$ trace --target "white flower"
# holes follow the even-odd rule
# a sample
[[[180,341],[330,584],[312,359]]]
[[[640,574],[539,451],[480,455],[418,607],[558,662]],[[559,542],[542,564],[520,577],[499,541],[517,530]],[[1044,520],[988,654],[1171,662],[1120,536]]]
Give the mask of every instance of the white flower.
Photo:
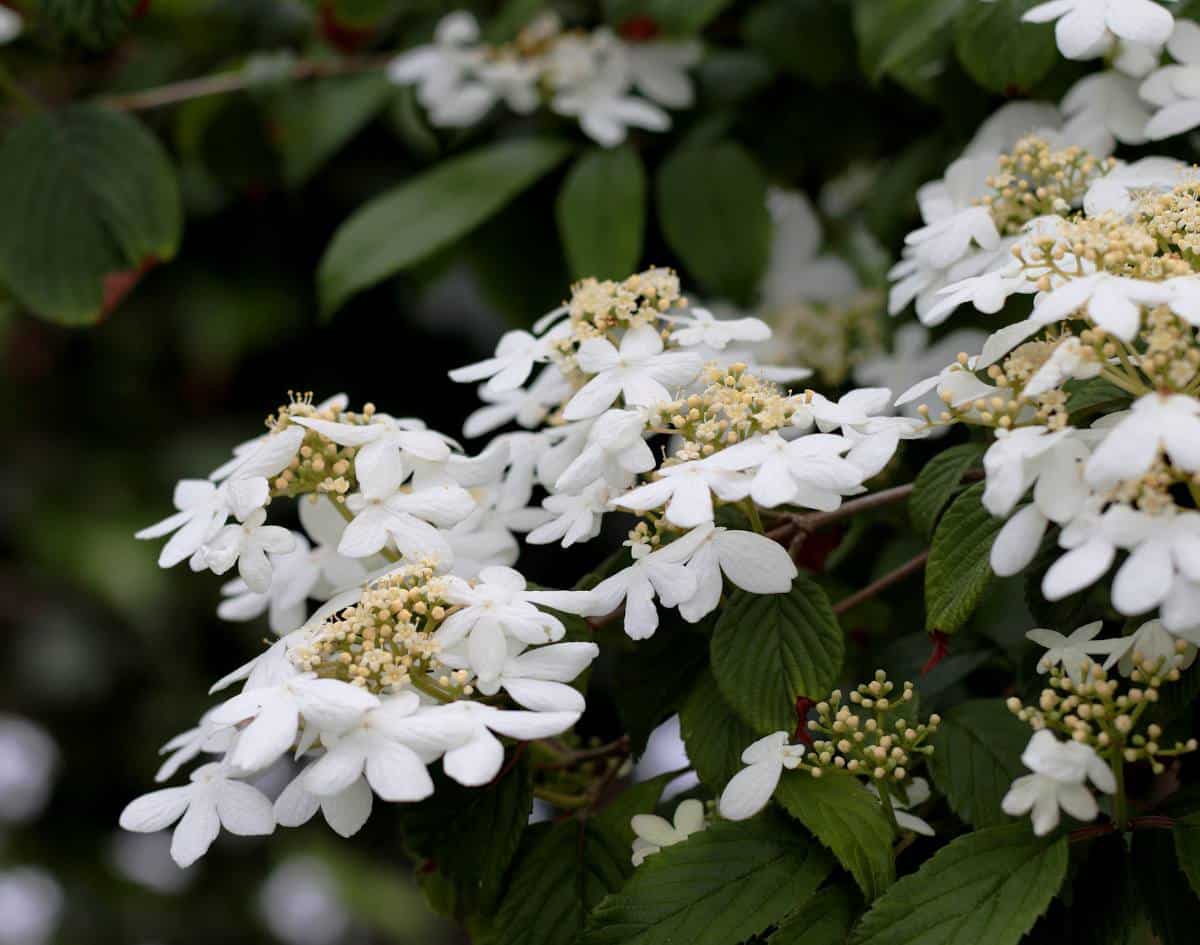
[[[581,128],[587,135],[604,147],[614,147],[624,142],[629,126],[654,131],[667,131],[671,125],[670,117],[663,109],[643,99],[628,94],[630,77],[627,67],[615,52],[605,54],[605,60],[595,66],[592,74],[582,80],[560,87],[554,94],[549,107],[558,114],[577,118]],[[560,41],[558,48],[567,45]]]
[[[391,540],[405,557],[420,558],[432,555],[449,565],[453,557],[452,550],[438,528],[456,525],[470,514],[476,505],[470,494],[460,486],[437,486],[411,492],[399,491],[403,471],[398,464],[391,467],[393,475],[390,480],[373,478],[371,484],[360,483],[362,491],[347,498],[345,506],[355,514],[347,527],[338,546],[338,552],[352,558],[361,558],[378,554]]]
[[[1167,43],[1167,49],[1179,64],[1164,66],[1148,76],[1140,88],[1141,97],[1159,109],[1146,126],[1146,136],[1153,140],[1160,140],[1189,130],[1200,124],[1200,88],[1196,87],[1200,75],[1200,25],[1188,20],[1179,20]]]
[[[664,352],[662,339],[655,327],[644,325],[629,329],[621,340],[619,351],[605,338],[588,338],[580,346],[575,359],[585,373],[596,375],[568,401],[563,415],[568,421],[597,416],[612,406],[618,397],[623,395],[626,406],[650,407],[660,402],[672,400],[671,388],[679,388],[693,381],[702,367],[702,359],[697,353],[682,351]]]
[[[1142,527],[1122,545],[1132,552],[1118,570],[1112,585],[1112,602],[1117,611],[1128,616],[1142,614],[1164,603],[1181,573],[1189,581],[1200,581],[1200,515],[1192,511],[1173,514],[1173,507],[1167,513],[1157,516],[1141,515],[1135,521]]]
[[[671,822],[655,814],[638,814],[631,817],[631,827],[636,835],[633,843],[632,862],[635,867],[640,866],[647,856],[660,852],[662,848],[681,843],[690,836],[704,829],[706,825],[703,802],[695,799],[683,800],[677,807]]]
[[[306,725],[306,736],[319,733],[324,737],[349,728],[358,722],[366,712],[379,705],[378,698],[359,687],[338,680],[317,678],[315,674],[305,673],[284,680],[273,686],[248,689],[219,706],[211,714],[211,722],[220,725],[236,725],[249,722],[240,732],[235,746],[227,761],[241,771],[258,771],[270,765],[292,747],[299,732],[302,718]]]
[[[477,69],[483,62],[482,50],[474,46],[479,40],[479,25],[470,13],[459,11],[445,16],[437,25],[433,44],[417,47],[393,59],[388,67],[389,80],[397,84],[418,84],[417,98],[430,112],[431,121],[438,126],[462,127],[473,125],[497,102],[497,92],[478,79]]]
[[[753,743],[742,752],[741,761],[748,766],[734,776],[726,786],[718,802],[718,810],[725,819],[737,821],[748,819],[763,809],[770,800],[785,768],[794,769],[799,765],[805,750],[804,745],[790,746],[788,733],[780,730]]]
[[[1198,651],[1194,643],[1187,642],[1182,653],[1177,650],[1178,638],[1165,628],[1159,619],[1144,622],[1132,635],[1117,640],[1121,645],[1110,654],[1104,665],[1106,670],[1119,663],[1119,671],[1127,677],[1144,661],[1159,666],[1164,674],[1175,668],[1182,670],[1187,669],[1195,660]],[[1135,656],[1139,664],[1135,666]]]
[[[187,786],[162,789],[136,799],[125,808],[119,818],[122,829],[146,833],[162,830],[178,820],[171,846],[171,856],[180,867],[186,868],[204,855],[223,828],[231,833],[242,836],[259,836],[273,833],[275,826],[271,802],[258,790],[235,779],[227,766],[212,762],[192,772],[191,781]]]
[[[216,574],[224,574],[237,562],[240,577],[251,591],[264,594],[270,589],[272,578],[272,565],[270,555],[285,555],[296,549],[296,536],[286,528],[265,524],[266,510],[258,508],[242,522],[224,526],[205,544],[193,554],[190,564],[193,570],[209,569]]]
[[[918,806],[929,800],[931,793],[927,780],[916,776],[907,787],[897,785],[893,786],[904,793],[904,801],[892,796],[890,800],[897,825],[901,828],[925,836],[935,836],[935,831],[925,820],[909,812],[910,807]],[[865,787],[876,799],[880,798],[879,790],[874,782],[868,782]]]
[[[733,319],[716,319],[711,312],[704,309],[692,308],[688,316],[668,316],[668,320],[683,327],[675,329],[670,336],[671,340],[684,347],[703,346],[720,352],[733,342],[759,342],[771,338],[771,330],[767,324],[758,318],[748,317]]]
[[[461,641],[466,640],[466,654],[470,667],[478,677],[480,688],[494,692],[508,656],[508,637],[530,645],[558,641],[566,631],[559,619],[534,605],[540,604],[569,612],[587,610],[592,602],[591,595],[579,592],[527,590],[525,578],[518,572],[508,567],[487,567],[480,572],[478,582],[473,586],[461,581],[453,581],[447,593],[447,601],[461,607],[446,618],[435,633],[435,640],[444,648],[454,647]]]
[[[902,407],[923,397],[936,389],[940,400],[954,407],[960,408],[977,400],[989,398],[999,392],[997,388],[978,379],[974,372],[979,366],[979,357],[973,357],[965,364],[955,361],[944,368],[937,374],[913,385],[896,399],[895,406]]]
[[[800,192],[772,188],[768,194],[768,207],[774,225],[770,260],[760,288],[762,307],[767,310],[789,307],[799,302],[827,303],[841,301],[851,297],[861,289],[861,284],[852,267],[837,255],[820,253],[823,236],[819,219],[807,196]]]
[[[1127,342],[1133,340],[1141,325],[1141,305],[1161,304],[1168,299],[1162,283],[1116,276],[1106,272],[1097,272],[1066,282],[1061,286],[1039,296],[1032,315],[1033,322],[1045,325],[1073,317],[1078,310],[1085,309],[1088,317],[1098,326]]]
[[[632,639],[639,640],[652,636],[657,628],[659,620],[654,601],[656,595],[665,607],[674,607],[693,597],[696,591],[695,578],[683,565],[694,549],[693,543],[677,541],[653,551],[647,544],[632,544],[633,564],[604,580],[591,591],[595,604],[585,615],[598,616],[613,612],[625,600],[624,630]]]
[[[461,383],[489,379],[482,389],[491,394],[498,394],[513,390],[523,385],[531,373],[535,364],[547,360],[546,342],[522,330],[504,332],[497,345],[494,356],[477,363],[452,370],[448,373],[452,380]]]
[[[576,679],[598,655],[600,649],[591,642],[566,642],[528,648],[522,643],[509,639],[508,655],[498,676],[487,682],[480,682],[478,689],[485,695],[493,695],[501,689],[505,690],[518,705],[535,712],[583,712],[585,704],[582,694],[568,683]],[[453,650],[442,650],[442,661],[453,668],[469,668],[469,663]]]
[[[577,494],[559,494],[546,497],[542,504],[551,517],[528,533],[525,540],[531,544],[545,544],[557,541],[565,548],[577,543],[590,540],[599,534],[603,516],[609,509],[610,489],[602,479],[586,487]]]
[[[376,414],[368,424],[348,424],[307,417],[294,418],[296,422],[343,446],[355,447],[354,468],[355,476],[364,488],[377,494],[387,491],[386,486],[403,482],[409,470],[404,465],[405,458],[436,462],[445,461],[450,455],[450,445],[442,434],[425,429],[419,420],[399,419]]]
[[[23,29],[23,18],[16,12],[6,7],[0,7],[0,45],[6,44],[16,39],[21,33]]]
[[[156,773],[154,780],[161,783],[170,780],[185,765],[202,753],[223,754],[233,747],[237,734],[236,729],[216,722],[213,716],[215,709],[210,709],[201,718],[197,726],[176,736],[163,745],[159,754],[170,754]]]
[[[1187,395],[1151,393],[1143,396],[1134,403],[1130,412],[1110,429],[1087,463],[1086,474],[1088,482],[1098,488],[1110,487],[1123,480],[1139,478],[1148,470],[1163,449],[1169,454],[1172,465],[1190,472],[1200,471],[1200,400]]]
[[[636,474],[647,472],[655,467],[654,452],[644,440],[646,417],[642,410],[609,410],[596,419],[587,433],[587,444],[552,485],[556,492],[573,492],[602,478],[613,488],[622,488],[626,486]]]
[[[658,471],[658,478],[613,499],[611,505],[639,512],[666,506],[665,519],[679,528],[690,528],[713,521],[713,495],[726,502],[739,501],[747,496],[751,483],[746,477],[703,460],[697,460],[664,467]]]
[[[272,432],[243,443],[234,448],[234,457],[209,474],[209,479],[214,482],[259,477],[272,478],[286,468],[299,450],[304,440],[305,430],[301,427],[290,423],[284,429]],[[341,406],[345,398],[341,395],[322,402],[316,409],[320,410],[336,405]]]
[[[1027,22],[1041,23],[1056,20],[1056,38],[1059,50],[1067,59],[1082,60],[1100,57],[1111,49],[1116,39],[1142,44],[1161,47],[1171,34],[1174,23],[1173,15],[1152,0],[1050,0],[1027,11],[1022,18]]]
[[[808,391],[801,397],[794,398],[795,408],[792,419],[792,426],[806,432],[816,426],[821,432],[826,433],[838,428],[856,428],[865,426],[874,416],[888,409],[892,396],[891,390],[887,388],[860,388],[849,391],[835,402],[814,391]]]
[[[529,387],[498,393],[490,392],[484,384],[478,394],[485,404],[471,413],[464,422],[463,435],[469,438],[478,437],[514,421],[524,428],[531,429],[540,425],[554,408],[560,405],[573,391],[561,372],[555,368],[541,371]]]
[[[765,536],[752,532],[703,525],[677,541],[697,545],[690,555],[686,568],[695,578],[696,589],[694,594],[679,605],[679,613],[689,622],[695,623],[717,608],[724,585],[722,574],[738,587],[755,594],[776,594],[789,592],[798,572],[789,554],[781,545]]]
[[[176,486],[173,499],[177,512],[165,519],[136,533],[137,539],[152,539],[174,532],[160,553],[158,564],[167,569],[191,556],[218,532],[231,514],[242,520],[268,501],[269,487],[265,478],[255,477],[225,482],[219,486],[207,480],[182,480]]]
[[[703,47],[697,40],[684,41],[626,42],[621,44],[631,83],[646,97],[667,108],[679,109],[690,107],[694,99],[693,84],[686,71],[698,63],[703,53]]]
[[[842,457],[853,445],[847,437],[831,434],[812,434],[788,442],[773,432],[732,446],[707,458],[705,462],[717,468],[735,471],[754,470],[749,494],[758,506],[768,509],[788,503],[827,512],[840,506],[843,496],[862,490],[863,470]]]
[[[1131,163],[1119,163],[1112,171],[1091,183],[1084,199],[1084,210],[1089,217],[1099,217],[1106,213],[1113,213],[1124,219],[1128,219],[1134,210],[1136,198],[1143,193],[1168,191],[1186,180],[1189,166],[1173,158],[1147,157]]]
[[[1094,656],[1110,656],[1124,649],[1126,645],[1124,639],[1094,640],[1103,628],[1103,621],[1097,621],[1080,627],[1067,636],[1049,629],[1036,628],[1025,633],[1028,639],[1047,649],[1036,664],[1040,672],[1047,673],[1053,666],[1061,664],[1075,684],[1083,683],[1086,666],[1095,663]]]
[[[1083,123],[1102,129],[1122,143],[1134,145],[1144,143],[1147,139],[1145,129],[1152,111],[1138,93],[1139,81],[1114,69],[1086,76],[1072,86],[1063,99],[1061,105],[1064,115],[1073,122]]]
[[[1049,833],[1058,825],[1060,808],[1079,821],[1092,821],[1098,814],[1097,803],[1085,783],[1088,779],[1101,791],[1111,794],[1116,792],[1115,779],[1111,770],[1090,746],[1074,741],[1059,742],[1051,732],[1042,729],[1034,734],[1022,755],[1022,762],[1034,773],[1016,779],[1002,801],[1002,810],[1011,816],[1019,816],[1032,811],[1034,833],[1041,837]]]
[[[305,787],[307,768],[293,779],[275,801],[274,814],[277,824],[284,827],[298,827],[306,823],[320,810],[329,826],[342,837],[349,838],[358,832],[369,818],[373,805],[373,793],[366,779],[360,776],[340,792],[324,796],[314,794]]]
[[[898,326],[893,335],[891,353],[873,356],[859,363],[854,370],[855,380],[860,384],[894,390],[904,390],[952,361],[958,352],[978,350],[986,339],[985,333],[974,329],[957,329],[930,343],[930,330],[920,323],[913,322]],[[915,418],[920,416],[917,405],[924,402],[932,409],[942,409],[942,403],[931,390],[923,399],[906,402],[900,411],[903,415]]]

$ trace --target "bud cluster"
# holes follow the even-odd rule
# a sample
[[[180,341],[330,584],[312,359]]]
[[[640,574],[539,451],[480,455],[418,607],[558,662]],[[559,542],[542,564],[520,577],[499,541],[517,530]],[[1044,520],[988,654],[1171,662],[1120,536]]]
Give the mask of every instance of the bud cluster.
[[[1016,234],[1031,220],[1037,217],[1060,212],[1078,203],[1092,182],[1110,171],[1116,165],[1112,158],[1098,159],[1081,147],[1074,145],[1055,151],[1045,139],[1032,135],[1019,140],[1011,153],[1000,156],[998,172],[987,179],[987,186],[994,192],[981,198],[981,203],[989,209],[998,230],[1004,234]]]
[[[307,430],[301,447],[289,463],[270,483],[272,497],[292,497],[326,494],[340,502],[357,487],[353,461],[357,449],[335,443],[314,430]],[[265,422],[272,433],[288,428],[292,419],[300,417],[352,424],[369,424],[376,413],[374,404],[367,403],[360,414],[347,411],[336,401],[318,406],[313,405],[311,391],[301,394],[290,392],[291,401],[281,407]]]

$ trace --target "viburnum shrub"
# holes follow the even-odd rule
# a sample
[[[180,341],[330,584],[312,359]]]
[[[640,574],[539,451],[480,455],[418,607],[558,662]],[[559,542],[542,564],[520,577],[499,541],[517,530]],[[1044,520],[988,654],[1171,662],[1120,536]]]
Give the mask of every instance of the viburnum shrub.
[[[382,841],[415,864],[431,905],[493,945],[1016,945],[1018,942],[1194,942],[1200,920],[1200,786],[1195,775],[1195,697],[1200,693],[1200,25],[1190,4],[1154,0],[789,0],[769,3],[608,2],[589,20],[583,4],[510,3],[494,22],[452,10],[381,60],[255,61],[233,84],[250,88],[374,69],[397,97],[398,121],[439,141],[497,138],[369,201],[337,231],[316,275],[325,314],[402,269],[433,260],[580,147],[552,210],[574,282],[563,278],[550,312],[523,311],[485,360],[445,364],[450,381],[478,386],[460,432],[430,430],[402,366],[370,379],[377,402],[289,391],[258,432],[206,477],[179,481],[173,513],[136,536],[162,542],[159,564],[228,576],[217,613],[231,622],[264,619],[275,638],[216,684],[211,709],[167,745],[163,785],[125,807],[120,824],[139,833],[172,829],[171,854],[182,867],[203,857],[222,832],[258,837],[320,818],[345,839],[370,829],[378,802],[401,805],[402,834]],[[828,78],[808,29],[855,42],[853,68],[955,118],[976,114],[957,97],[967,80],[1004,97],[964,144],[883,151],[828,172],[779,157],[788,99],[756,100],[776,69],[822,84],[831,111],[879,93]],[[68,321],[110,309],[23,269],[30,249],[0,225],[0,277],[26,306]],[[66,124],[103,138],[135,111],[191,95],[189,88],[116,96],[106,112],[89,105]],[[670,264],[644,263],[645,157],[657,161],[653,201]],[[562,559],[588,562],[559,588],[524,546],[584,547]],[[913,196],[922,222],[888,245],[877,222]],[[0,166],[27,172],[34,117],[0,147]],[[532,258],[501,257],[506,292],[546,275]],[[828,146],[817,110],[784,156]],[[93,208],[112,225],[118,193],[97,184]],[[647,772],[648,745],[668,750],[679,766]],[[21,21],[0,7],[0,41],[19,35]],[[933,153],[942,176],[912,179]],[[287,772],[287,786],[268,790],[267,770]]]

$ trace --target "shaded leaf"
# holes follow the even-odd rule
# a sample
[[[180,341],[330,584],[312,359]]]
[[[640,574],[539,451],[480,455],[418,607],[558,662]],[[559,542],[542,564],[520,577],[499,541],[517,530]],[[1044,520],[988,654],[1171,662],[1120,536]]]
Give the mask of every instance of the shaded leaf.
[[[944,714],[940,728],[930,741],[935,750],[929,761],[935,783],[959,817],[977,827],[999,826],[1010,822],[999,806],[1015,778],[1027,773],[1019,758],[1031,736],[1030,728],[1014,716],[1001,699],[969,701],[956,706]]]
[[[1022,15],[1043,0],[993,0],[987,3],[968,3],[955,22],[955,48],[959,61],[968,74],[982,86],[993,92],[1010,95],[1017,91],[1027,91],[1047,75],[1059,58],[1053,29],[1047,25],[1022,22]]]
[[[680,731],[690,760],[702,782],[715,793],[719,792],[728,780],[742,768],[741,753],[760,736],[742,721],[721,695],[711,671],[706,669],[696,680],[690,693],[680,709]]]
[[[980,601],[992,576],[989,560],[992,543],[1005,522],[992,516],[982,505],[983,483],[979,483],[962,492],[945,514],[935,532],[925,577],[926,617],[926,630],[953,633],[965,623]]]
[[[1200,902],[1176,853],[1177,839],[1168,831],[1146,829],[1133,831],[1132,850],[1133,872],[1141,898],[1152,928],[1162,945],[1192,945],[1195,941],[1196,931],[1200,926]],[[1191,841],[1184,839],[1185,848]]]
[[[847,936],[861,908],[861,899],[852,887],[844,885],[830,885],[821,891],[780,924],[778,928],[767,939],[768,945],[844,945]]]
[[[928,538],[933,536],[940,515],[960,487],[963,475],[981,461],[985,448],[982,444],[969,443],[951,447],[938,454],[928,461],[917,476],[908,503],[910,516],[916,528]]]
[[[646,178],[640,157],[633,147],[626,145],[615,149],[594,148],[580,157],[569,170],[560,192],[556,210],[558,225],[573,278],[623,279],[637,269],[641,257],[645,215]]]

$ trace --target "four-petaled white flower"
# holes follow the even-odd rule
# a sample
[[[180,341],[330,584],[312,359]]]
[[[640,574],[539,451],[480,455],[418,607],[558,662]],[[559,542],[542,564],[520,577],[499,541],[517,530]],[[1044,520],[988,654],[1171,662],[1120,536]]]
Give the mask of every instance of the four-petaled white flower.
[[[694,542],[680,540],[652,551],[648,544],[638,543],[631,545],[633,564],[602,581],[591,592],[594,603],[586,612],[585,616],[601,616],[615,611],[621,603],[625,603],[624,630],[632,639],[639,640],[653,636],[660,620],[654,602],[656,595],[665,607],[674,607],[692,598],[696,592],[695,576],[685,568],[685,561],[694,549]]]
[[[1097,802],[1085,782],[1089,780],[1098,789],[1111,795],[1116,792],[1115,778],[1111,770],[1091,746],[1073,741],[1059,742],[1051,732],[1042,730],[1035,733],[1021,756],[1022,763],[1034,773],[1016,779],[1002,801],[1002,810],[1011,816],[1021,816],[1031,811],[1035,835],[1043,836],[1053,831],[1059,822],[1061,809],[1079,821],[1092,821],[1098,814]]]
[[[712,522],[714,513],[713,495],[726,502],[740,501],[749,493],[751,483],[747,477],[702,459],[662,467],[656,479],[611,500],[613,505],[639,512],[666,506],[665,519],[679,528],[689,528]]]
[[[626,406],[648,407],[672,399],[671,389],[681,387],[693,381],[702,367],[702,359],[697,353],[685,351],[664,352],[663,338],[653,326],[643,325],[628,330],[621,340],[619,349],[605,338],[588,338],[580,346],[575,358],[581,370],[594,376],[567,403],[563,415],[568,421],[598,416],[611,406],[622,395]]]
[[[218,532],[231,514],[242,521],[267,502],[270,487],[263,476],[226,481],[219,486],[207,480],[182,480],[176,486],[173,499],[177,512],[163,520],[136,533],[137,539],[153,539],[175,532],[161,550],[158,562],[161,567],[168,568],[190,557]]]
[[[296,536],[284,527],[266,524],[266,510],[260,508],[253,511],[243,522],[224,526],[205,544],[193,554],[190,563],[193,570],[209,569],[216,574],[224,574],[237,562],[240,577],[251,591],[265,594],[272,584],[272,563],[269,555],[285,555],[296,549]]]
[[[204,855],[223,828],[231,833],[242,836],[259,836],[271,834],[276,827],[271,802],[257,789],[236,779],[228,766],[211,762],[195,770],[188,785],[163,789],[144,795],[127,805],[119,818],[122,829],[138,832],[157,832],[179,820],[172,839],[171,856],[181,868],[186,868]]]
[[[805,749],[804,745],[788,745],[789,735],[784,731],[779,731],[758,740],[746,748],[741,755],[741,761],[747,766],[730,780],[719,799],[718,810],[725,819],[737,821],[748,819],[763,809],[771,799],[782,775],[784,768],[795,769],[801,762]]]
[[[698,799],[686,799],[677,806],[671,822],[656,814],[638,814],[631,818],[631,827],[635,834],[632,853],[632,864],[639,867],[647,856],[660,852],[662,848],[680,843],[706,827],[704,805]]]
[[[587,432],[586,445],[552,485],[556,492],[574,492],[601,479],[614,488],[624,488],[638,474],[647,472],[655,467],[654,452],[645,441],[646,415],[640,410],[609,410],[596,419]]]
[[[681,325],[670,334],[670,339],[684,347],[702,346],[719,351],[723,350],[732,342],[760,342],[771,338],[771,330],[766,323],[756,317],[745,317],[733,319],[718,319],[708,310],[693,307],[687,316],[670,316],[668,320]]]
[[[1095,639],[1103,627],[1103,621],[1097,621],[1077,628],[1068,636],[1049,629],[1036,628],[1026,632],[1026,638],[1047,649],[1038,662],[1038,671],[1047,672],[1054,666],[1060,664],[1075,684],[1083,683],[1087,666],[1097,663],[1093,657],[1100,656],[1108,657],[1125,649],[1124,639],[1100,640]]]
[[[863,470],[842,456],[855,445],[847,437],[831,434],[813,434],[789,441],[773,432],[734,445],[707,458],[705,462],[718,469],[753,472],[748,495],[762,508],[771,508],[787,503],[824,511],[839,507],[843,497],[862,490]]]
[[[1098,488],[1110,487],[1123,480],[1137,479],[1147,472],[1162,450],[1169,454],[1172,464],[1189,472],[1200,472],[1200,401],[1190,395],[1150,393],[1138,399],[1127,416],[1111,427],[1088,461],[1085,475],[1089,483]]]
[[[523,330],[515,330],[504,333],[498,343],[494,356],[474,364],[452,370],[448,373],[452,380],[461,383],[489,379],[482,389],[489,393],[498,394],[513,390],[523,385],[532,372],[534,364],[545,360],[547,356],[546,342]]]
[[[755,594],[776,594],[789,592],[798,571],[788,552],[778,543],[765,536],[753,532],[703,525],[677,541],[693,546],[686,568],[695,578],[696,589],[693,595],[679,605],[679,613],[689,622],[696,623],[717,608],[724,585],[722,574],[739,588]]]
[[[1166,44],[1168,50],[1177,63],[1163,66],[1148,76],[1139,89],[1142,98],[1159,109],[1146,125],[1146,136],[1153,140],[1159,140],[1180,134],[1200,125],[1200,87],[1197,83],[1200,78],[1200,25],[1188,20],[1179,20]]]
[[[603,480],[597,480],[577,494],[560,494],[547,496],[542,503],[549,517],[527,534],[526,541],[531,544],[545,544],[557,541],[565,548],[582,541],[587,541],[599,534],[603,515],[608,511],[611,490]]]
[[[346,424],[315,418],[298,417],[295,421],[340,445],[356,448],[354,463],[355,476],[363,487],[377,493],[385,492],[392,483],[398,486],[410,471],[402,464],[405,458],[439,462],[448,459],[452,450],[444,435],[429,430],[418,420],[402,419],[376,414],[368,424]]]
[[[598,655],[600,649],[592,642],[565,642],[530,648],[519,642],[509,639],[508,655],[498,676],[487,682],[479,681],[478,688],[485,695],[493,695],[503,688],[519,706],[536,712],[582,712],[586,706],[583,695],[575,688],[567,684],[576,679]],[[444,664],[453,668],[471,668],[469,662],[453,650],[443,650],[441,657]]]
[[[1032,317],[1033,322],[1040,325],[1048,325],[1071,317],[1077,310],[1086,309],[1087,314],[1097,326],[1127,342],[1132,340],[1141,326],[1141,306],[1159,304],[1167,301],[1167,293],[1162,283],[1117,276],[1104,272],[1097,272],[1067,282],[1038,298]]]
[[[1151,0],[1049,0],[1030,9],[1022,16],[1025,21],[1037,23],[1056,21],[1055,32],[1059,50],[1067,59],[1084,60],[1100,57],[1111,49],[1116,39],[1160,48],[1170,38],[1175,20],[1166,9]]]

